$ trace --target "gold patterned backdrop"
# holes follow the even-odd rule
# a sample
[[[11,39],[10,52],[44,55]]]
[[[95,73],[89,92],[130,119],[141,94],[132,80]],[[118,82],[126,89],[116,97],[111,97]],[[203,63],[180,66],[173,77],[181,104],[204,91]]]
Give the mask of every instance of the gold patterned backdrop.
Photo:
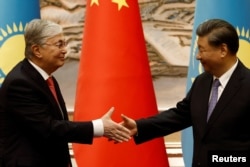
[[[191,41],[192,28],[194,17],[195,0],[139,0],[142,23],[144,31],[148,54],[150,62],[151,71],[153,77],[162,76],[186,76],[189,57],[189,52]],[[74,59],[78,60],[81,53],[81,44],[84,33],[86,0],[40,0],[41,10],[41,18],[52,20],[62,25],[69,44],[69,50],[67,54],[67,59]]]

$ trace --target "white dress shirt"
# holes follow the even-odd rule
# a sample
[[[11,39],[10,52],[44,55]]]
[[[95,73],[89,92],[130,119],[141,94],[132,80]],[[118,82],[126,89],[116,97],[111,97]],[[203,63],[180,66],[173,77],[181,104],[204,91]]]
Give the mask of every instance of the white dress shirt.
[[[218,88],[218,101],[220,97],[230,78],[232,74],[236,68],[236,67],[238,63],[238,59],[235,64],[225,73],[219,78],[218,78],[220,82],[220,86]],[[215,77],[214,78],[215,80]]]

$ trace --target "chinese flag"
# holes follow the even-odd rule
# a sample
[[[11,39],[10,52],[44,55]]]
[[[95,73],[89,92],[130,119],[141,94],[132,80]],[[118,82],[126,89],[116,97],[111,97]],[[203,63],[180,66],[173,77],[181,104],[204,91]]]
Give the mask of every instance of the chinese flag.
[[[135,0],[87,0],[86,16],[84,34],[78,79],[74,117],[74,121],[91,120],[99,118],[109,110],[114,105],[115,111],[112,117],[114,121],[118,122],[122,121],[121,116],[122,113],[135,119],[150,116],[158,113],[146,49],[140,16],[138,2]],[[133,140],[119,144],[115,144],[106,138],[102,137],[94,139],[93,145],[73,144],[73,148],[76,160],[79,167],[99,167],[103,166],[108,167],[150,167],[154,166],[161,167],[169,167],[163,138],[158,138],[140,145],[136,145]]]

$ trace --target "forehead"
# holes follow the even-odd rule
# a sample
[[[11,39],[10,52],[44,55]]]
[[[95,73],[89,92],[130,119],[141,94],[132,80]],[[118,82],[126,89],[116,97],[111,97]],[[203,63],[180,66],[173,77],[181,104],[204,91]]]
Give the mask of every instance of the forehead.
[[[64,40],[64,36],[63,33],[59,33],[61,34],[58,34],[49,38],[48,39],[47,41],[53,42],[57,42],[61,40]]]
[[[208,37],[206,36],[202,36],[204,37],[198,37],[197,44],[199,47],[204,47],[209,46],[208,39]]]

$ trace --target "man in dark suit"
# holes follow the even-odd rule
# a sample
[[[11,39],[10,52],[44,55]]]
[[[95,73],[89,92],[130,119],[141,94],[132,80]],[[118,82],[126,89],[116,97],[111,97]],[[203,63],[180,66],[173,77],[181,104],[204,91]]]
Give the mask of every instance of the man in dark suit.
[[[157,137],[161,137],[186,128],[192,126],[194,140],[193,167],[203,167],[222,166],[226,164],[227,167],[231,166],[240,167],[246,166],[247,162],[249,166],[250,134],[250,70],[244,66],[237,57],[237,53],[239,46],[239,39],[235,28],[229,23],[220,19],[212,19],[203,23],[197,28],[196,33],[198,36],[197,47],[198,45],[198,52],[196,58],[201,62],[205,72],[197,76],[190,90],[184,99],[177,103],[176,107],[169,109],[154,116],[144,119],[135,120],[123,115],[123,125],[130,129],[136,143],[139,144]],[[214,98],[212,84],[216,77],[219,81],[218,89],[216,98]],[[218,100],[212,112],[208,114],[209,102],[213,99]]]
[[[68,144],[68,142],[74,142],[86,144],[92,144],[94,137],[104,136],[117,142],[127,141],[130,137],[128,129],[112,121],[111,116],[114,109],[111,109],[103,116],[99,119],[93,121],[77,122],[73,122],[68,120],[67,110],[58,84],[52,74],[56,70],[64,64],[66,51],[66,43],[61,26],[50,21],[35,19],[26,26],[24,35],[26,47],[24,60],[17,64],[7,75],[0,89],[0,124],[1,128],[0,135],[0,158],[4,167],[67,167],[71,166]],[[55,91],[50,89],[50,85],[48,85],[46,80],[50,78],[51,83],[54,83]]]

